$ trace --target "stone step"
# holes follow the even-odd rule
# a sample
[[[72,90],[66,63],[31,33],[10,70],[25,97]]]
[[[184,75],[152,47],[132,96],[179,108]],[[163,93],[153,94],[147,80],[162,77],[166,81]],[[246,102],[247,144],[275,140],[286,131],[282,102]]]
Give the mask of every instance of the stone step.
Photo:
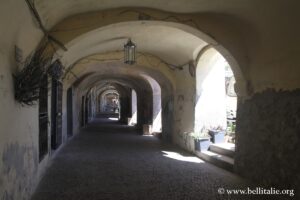
[[[235,149],[234,146],[226,144],[226,143],[222,144],[211,144],[209,148],[209,150],[213,152],[218,154],[227,156],[233,158],[234,158],[235,153]]]
[[[202,152],[197,152],[197,155],[202,159],[208,162],[226,170],[233,172],[234,159],[230,157],[223,155],[218,154],[211,151],[200,151]]]

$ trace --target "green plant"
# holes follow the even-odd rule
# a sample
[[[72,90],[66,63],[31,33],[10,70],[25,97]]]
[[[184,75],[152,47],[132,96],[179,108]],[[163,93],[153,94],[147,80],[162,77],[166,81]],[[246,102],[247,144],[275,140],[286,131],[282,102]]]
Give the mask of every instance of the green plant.
[[[190,134],[192,138],[195,138],[193,139],[198,140],[202,138],[208,138],[212,137],[208,134],[209,130],[203,127],[200,132],[193,132]]]
[[[230,123],[232,124],[229,124],[226,130],[227,134],[230,135],[234,135],[236,130],[236,125],[234,123]]]

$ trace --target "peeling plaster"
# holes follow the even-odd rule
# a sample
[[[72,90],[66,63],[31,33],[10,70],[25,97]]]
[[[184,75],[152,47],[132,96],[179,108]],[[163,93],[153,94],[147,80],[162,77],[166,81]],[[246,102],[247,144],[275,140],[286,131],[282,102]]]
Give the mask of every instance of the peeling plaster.
[[[29,198],[35,185],[35,178],[34,178],[37,173],[38,167],[38,157],[36,149],[31,146],[20,145],[19,143],[11,143],[5,147],[3,152],[1,156],[2,167],[0,169],[0,178],[1,176],[0,183],[1,187],[0,192],[0,199],[6,200],[27,199]],[[4,187],[3,183],[6,183]]]

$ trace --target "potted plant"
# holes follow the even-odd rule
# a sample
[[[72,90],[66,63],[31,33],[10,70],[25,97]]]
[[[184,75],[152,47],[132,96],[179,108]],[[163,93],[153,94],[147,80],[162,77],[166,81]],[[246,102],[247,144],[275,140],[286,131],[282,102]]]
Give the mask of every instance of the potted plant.
[[[194,139],[195,150],[198,151],[207,151],[211,143],[209,133],[208,135],[208,130],[203,130],[200,132],[193,132],[191,135]]]
[[[209,129],[209,132],[208,132],[211,137],[211,141],[214,143],[221,143],[225,142],[225,133],[224,129],[220,126],[216,126],[218,127],[213,127]]]

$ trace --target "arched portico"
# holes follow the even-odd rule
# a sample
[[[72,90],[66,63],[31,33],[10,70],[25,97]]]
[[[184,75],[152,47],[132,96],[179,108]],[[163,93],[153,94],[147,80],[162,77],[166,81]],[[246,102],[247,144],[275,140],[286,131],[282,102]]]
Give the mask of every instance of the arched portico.
[[[209,124],[205,114],[209,107],[203,100],[208,91],[218,89],[204,87],[212,74],[217,74],[213,69],[215,55],[220,55],[227,61],[232,70],[236,80],[235,89],[238,98],[236,151],[231,166],[238,174],[256,182],[280,188],[299,188],[299,168],[297,156],[299,151],[299,89],[300,85],[298,61],[299,43],[299,27],[295,26],[299,20],[299,1],[293,0],[284,3],[280,0],[269,1],[247,0],[243,1],[193,0],[188,1],[172,0],[161,1],[157,0],[113,0],[109,1],[87,0],[68,1],[64,0],[27,0],[25,1],[3,1],[0,7],[1,13],[0,66],[0,158],[0,199],[28,199],[50,163],[51,158],[61,154],[56,149],[66,145],[79,135],[85,134],[81,142],[86,145],[76,155],[83,153],[91,146],[99,147],[100,142],[104,150],[112,147],[91,138],[96,135],[100,139],[107,130],[97,115],[97,98],[103,94],[108,99],[110,94],[107,84],[113,85],[118,94],[121,109],[120,118],[123,123],[114,122],[130,132],[120,136],[127,142],[134,133],[140,140],[131,147],[139,148],[148,142],[155,141],[162,144],[156,137],[143,137],[137,134],[142,132],[127,124],[136,112],[138,128],[156,124],[156,111],[161,110],[162,122],[162,140],[170,142],[199,156],[194,149],[194,138],[189,137],[198,125]],[[24,85],[31,83],[43,76],[42,84],[33,84],[33,94],[40,95],[36,104],[25,106],[16,94],[24,86],[17,81],[30,66],[35,66],[38,73],[28,73],[23,80]],[[44,44],[48,44],[42,58],[52,57],[57,67],[62,67],[63,75],[61,79],[40,62],[29,65],[39,53]],[[129,38],[136,44],[136,62],[132,65],[124,64],[123,46]],[[160,158],[176,160],[177,164],[193,160],[183,155],[168,151],[164,151]],[[177,180],[188,180],[180,173],[172,173],[172,164],[165,174],[171,174]],[[212,176],[204,169],[203,173],[208,175],[207,180],[226,180],[216,174]],[[201,194],[205,191],[217,191],[217,187],[195,190]],[[216,111],[222,104],[217,101],[210,101]],[[224,97],[223,85],[219,96],[214,96],[214,100]],[[180,197],[189,198],[185,189]],[[153,171],[152,175],[157,176],[153,167],[144,171]],[[214,158],[219,158],[218,150],[211,148],[216,154]],[[156,166],[165,167],[167,162],[162,162]],[[216,195],[210,199],[219,199],[218,193],[211,192]],[[154,144],[140,151],[153,149]],[[61,162],[73,160],[66,156]],[[145,188],[160,187],[158,183]],[[150,160],[142,157],[139,163]],[[172,181],[174,186],[178,186],[180,182]],[[155,96],[161,96],[161,104]],[[224,112],[218,114],[224,120]],[[198,162],[200,168],[207,165]],[[67,165],[74,166],[85,161]],[[223,181],[224,185],[230,185],[228,181]],[[88,136],[91,145],[86,144]],[[179,172],[185,172],[187,165]],[[225,124],[221,120],[215,124]],[[96,160],[103,158],[97,154]],[[189,185],[189,180],[181,185]],[[68,171],[64,175],[73,174]]]

